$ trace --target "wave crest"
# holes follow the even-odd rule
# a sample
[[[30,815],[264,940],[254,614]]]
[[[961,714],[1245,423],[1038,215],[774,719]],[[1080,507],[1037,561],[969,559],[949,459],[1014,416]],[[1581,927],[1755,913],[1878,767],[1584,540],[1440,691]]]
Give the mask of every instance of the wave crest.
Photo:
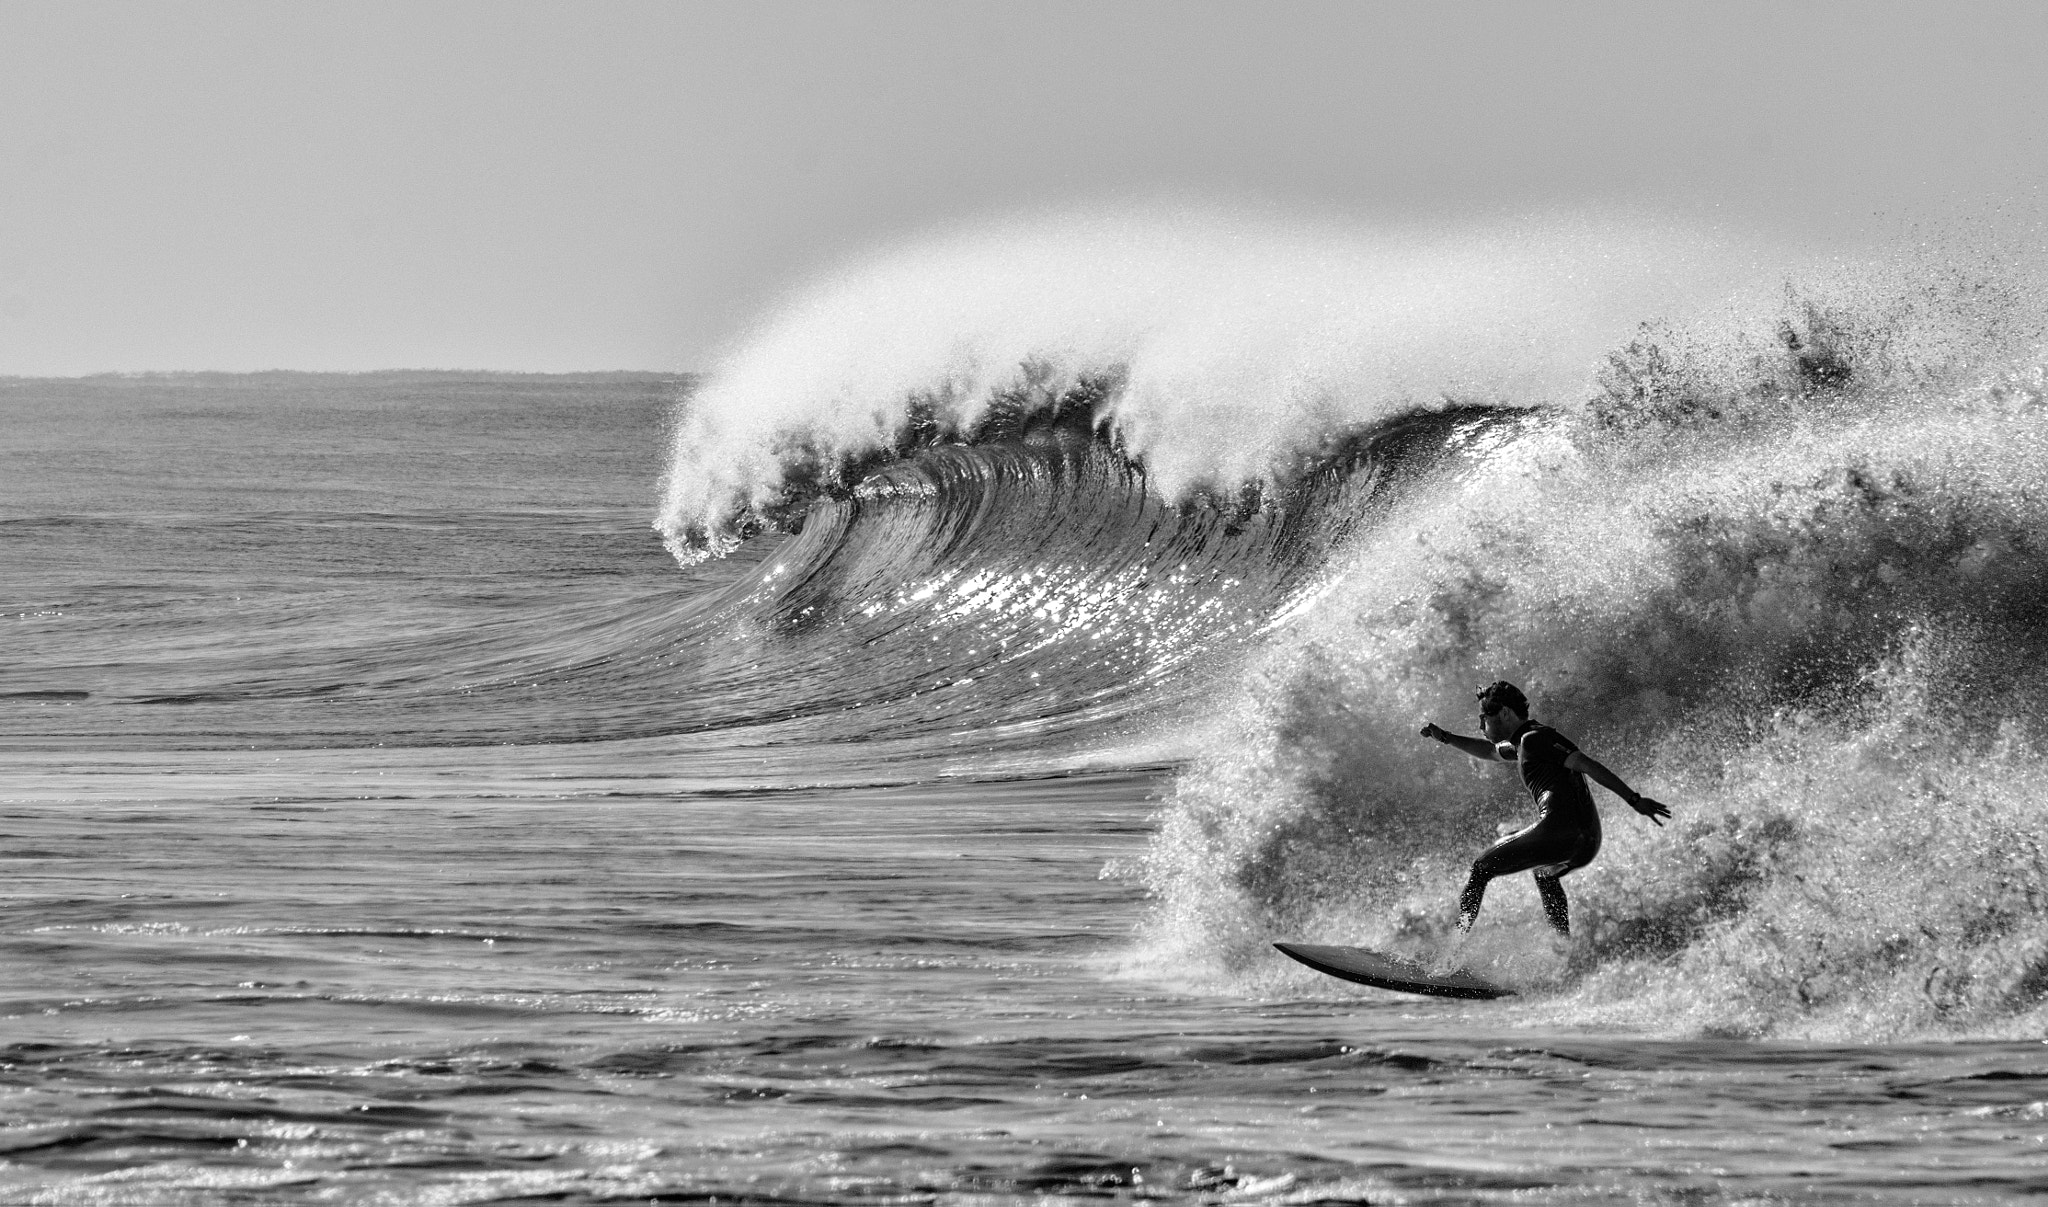
[[[1699,237],[1641,226],[1535,221],[1481,231],[1367,230],[1212,213],[1090,214],[1009,223],[884,254],[817,285],[760,326],[711,373],[680,414],[658,530],[685,562],[729,551],[750,532],[800,514],[810,498],[849,491],[867,469],[935,442],[971,442],[1030,421],[1094,426],[1146,469],[1150,485],[1171,501],[1203,488],[1226,496],[1248,482],[1268,481],[1327,436],[1447,401],[1520,406],[1582,397],[1591,365],[1641,318],[1723,293],[1736,276]]]

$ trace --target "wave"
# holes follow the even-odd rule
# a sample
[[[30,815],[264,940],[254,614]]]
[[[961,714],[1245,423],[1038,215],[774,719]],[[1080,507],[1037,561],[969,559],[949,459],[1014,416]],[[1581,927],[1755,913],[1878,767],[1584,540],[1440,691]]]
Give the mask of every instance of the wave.
[[[2048,859],[2037,836],[2048,817],[2048,710],[2033,687],[2048,669],[2048,565],[2041,295],[2022,270],[1936,250],[1764,290],[1731,289],[1713,254],[1635,229],[1600,239],[1308,241],[1197,226],[1058,241],[1008,230],[861,267],[798,301],[740,348],[682,421],[661,529],[680,559],[698,559],[824,499],[853,496],[875,464],[1037,422],[1086,433],[1145,475],[1146,499],[1211,505],[1275,493],[1335,432],[1368,431],[1459,398],[1496,420],[1434,473],[1320,510],[1317,527],[1339,535],[1251,593],[1249,671],[1207,679],[1187,696],[1189,724],[1212,737],[1177,777],[1147,859],[1129,869],[1153,898],[1138,958],[1217,988],[1309,984],[1267,950],[1274,938],[1351,939],[1427,957],[1443,951],[1465,863],[1524,807],[1513,783],[1414,738],[1421,719],[1461,720],[1476,685],[1504,676],[1530,687],[1542,713],[1680,811],[1670,830],[1615,821],[1603,859],[1574,877],[1578,937],[1554,948],[1526,885],[1497,886],[1468,957],[1534,992],[1526,1017],[1699,1034],[1835,1037],[2026,1033],[2048,1018]],[[1646,292],[1642,261],[1662,258],[1682,283]],[[1220,650],[1194,631],[1183,651]]]
[[[2045,311],[2029,284],[1916,266],[1785,297],[1740,326],[1649,324],[1608,356],[1586,401],[1548,414],[1456,477],[1412,493],[1342,554],[1330,589],[1260,650],[1243,690],[1221,704],[1241,742],[1198,758],[1178,779],[1139,877],[1155,900],[1142,945],[1145,961],[1202,968],[1212,985],[1307,984],[1265,949],[1271,939],[1361,942],[1433,959],[1450,945],[1455,893],[1474,854],[1529,807],[1514,778],[1415,737],[1425,718],[1472,731],[1473,689],[1501,677],[1528,689],[1537,711],[1678,814],[1660,831],[1613,807],[1600,861],[1571,877],[1576,937],[1554,945],[1525,877],[1496,883],[1466,958],[1539,995],[1521,1010],[1529,1020],[1695,1034],[1824,1038],[2037,1034],[2048,1011],[2048,699],[2038,689],[2048,668],[2048,373],[2039,350]]]

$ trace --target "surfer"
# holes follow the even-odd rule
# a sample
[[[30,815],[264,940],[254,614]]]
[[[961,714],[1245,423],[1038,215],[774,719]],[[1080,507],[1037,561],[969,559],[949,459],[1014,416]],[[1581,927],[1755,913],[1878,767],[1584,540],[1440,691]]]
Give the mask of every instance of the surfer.
[[[1585,780],[1590,777],[1660,827],[1671,814],[1669,808],[1631,789],[1622,779],[1555,730],[1529,719],[1525,694],[1512,684],[1499,680],[1478,692],[1483,738],[1459,735],[1427,722],[1419,733],[1479,759],[1519,763],[1522,779],[1542,813],[1536,822],[1495,842],[1480,855],[1459,898],[1459,932],[1468,934],[1475,921],[1488,883],[1494,878],[1532,870],[1546,915],[1557,931],[1569,936],[1568,902],[1560,881],[1564,875],[1593,861],[1601,842],[1599,816]]]

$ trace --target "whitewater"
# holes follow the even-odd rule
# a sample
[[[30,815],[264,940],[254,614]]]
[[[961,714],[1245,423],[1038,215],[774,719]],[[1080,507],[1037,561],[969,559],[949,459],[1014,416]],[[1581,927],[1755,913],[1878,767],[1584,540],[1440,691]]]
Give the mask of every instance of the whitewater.
[[[2039,265],[1955,241],[1827,263],[1645,221],[1554,217],[1459,230],[1140,210],[1024,216],[876,252],[791,292],[698,375],[178,374],[0,382],[0,859],[0,1199],[22,1203],[1193,1202],[1988,1202],[2048,1191],[2048,704],[2048,363]],[[1495,678],[1676,815],[1657,830],[1603,796],[1604,853],[1572,877],[1574,936],[1553,939],[1526,877],[1496,882],[1464,960],[1519,994],[1487,1004],[1398,997],[1321,978],[1271,951],[1273,940],[1360,943],[1428,960],[1446,949],[1465,867],[1529,808],[1515,778],[1417,737],[1423,721],[1476,730],[1472,691]]]

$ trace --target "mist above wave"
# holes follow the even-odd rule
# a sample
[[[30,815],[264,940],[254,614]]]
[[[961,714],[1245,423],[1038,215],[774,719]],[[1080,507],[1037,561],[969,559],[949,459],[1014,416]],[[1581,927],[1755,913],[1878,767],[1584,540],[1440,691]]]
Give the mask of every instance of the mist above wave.
[[[1734,256],[1695,234],[1639,225],[1557,220],[1454,230],[1366,228],[1219,213],[1068,213],[1001,223],[883,253],[812,285],[759,323],[709,375],[680,420],[658,528],[681,560],[724,552],[770,517],[800,508],[811,493],[849,490],[874,459],[945,439],[970,439],[992,419],[1077,410],[1144,468],[1151,487],[1166,498],[1265,479],[1330,433],[1447,401],[1526,405],[1583,397],[1594,365],[1641,320],[1684,313],[1743,278]]]

